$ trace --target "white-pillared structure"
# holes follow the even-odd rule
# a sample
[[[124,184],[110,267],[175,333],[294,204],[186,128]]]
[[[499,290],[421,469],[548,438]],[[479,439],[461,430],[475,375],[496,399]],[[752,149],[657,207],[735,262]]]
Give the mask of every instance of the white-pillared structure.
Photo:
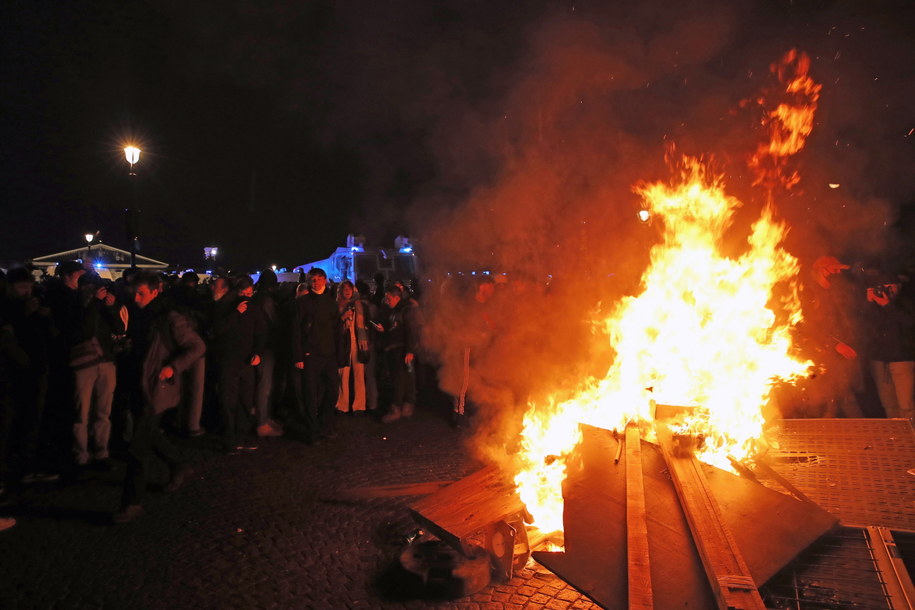
[[[107,277],[114,279],[120,276],[123,270],[131,267],[131,252],[102,243],[95,243],[90,248],[86,246],[33,258],[29,262],[36,268],[53,274],[53,269],[58,263],[69,260],[79,260],[90,263],[102,277]],[[163,271],[171,267],[168,263],[148,257],[136,254],[136,267],[143,270]]]

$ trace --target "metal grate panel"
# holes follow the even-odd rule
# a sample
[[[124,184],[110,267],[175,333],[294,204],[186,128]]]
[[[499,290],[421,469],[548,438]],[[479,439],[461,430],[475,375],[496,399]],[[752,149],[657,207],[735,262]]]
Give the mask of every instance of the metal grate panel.
[[[891,609],[882,584],[882,576],[873,559],[866,535],[863,530],[852,528],[840,528],[816,543],[760,589],[767,607],[782,610],[848,610],[865,608],[869,610]]]
[[[839,517],[843,525],[882,526],[897,530],[915,531],[915,431],[908,419],[797,419],[782,421],[773,440],[773,446],[768,455],[772,467],[823,508]]]

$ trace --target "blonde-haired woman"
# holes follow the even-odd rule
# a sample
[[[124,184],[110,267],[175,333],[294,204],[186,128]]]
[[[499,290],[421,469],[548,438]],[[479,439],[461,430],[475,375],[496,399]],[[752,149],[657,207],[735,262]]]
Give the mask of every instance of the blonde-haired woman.
[[[349,280],[345,280],[338,285],[337,294],[337,302],[343,323],[342,327],[343,337],[344,353],[349,353],[345,359],[346,365],[339,369],[340,383],[340,389],[336,406],[337,410],[341,412],[366,413],[366,396],[364,364],[359,361],[358,354],[357,329],[365,327],[365,318],[363,304],[360,300],[353,284]],[[350,404],[350,374],[351,370],[353,378],[353,393],[352,404]]]

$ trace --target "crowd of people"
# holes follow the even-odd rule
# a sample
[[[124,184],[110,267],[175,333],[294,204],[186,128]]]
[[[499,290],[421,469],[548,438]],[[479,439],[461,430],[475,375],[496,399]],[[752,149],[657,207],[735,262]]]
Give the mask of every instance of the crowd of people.
[[[0,498],[9,503],[27,484],[79,477],[84,470],[111,471],[111,451],[117,448],[128,462],[120,506],[111,519],[122,524],[141,517],[153,460],[168,464],[170,475],[164,491],[177,491],[194,471],[169,437],[212,435],[221,451],[232,454],[256,450],[259,438],[291,434],[308,445],[335,438],[335,415],[376,413],[382,423],[411,417],[416,400],[415,364],[421,326],[419,303],[406,284],[375,277],[374,285],[344,281],[332,287],[323,269],[313,268],[297,283],[280,283],[272,269],[260,273],[256,284],[249,275],[217,274],[203,281],[192,271],[179,276],[128,270],[116,281],[104,280],[78,260],[60,263],[54,275],[38,281],[28,268],[13,268],[0,278]]]
[[[177,490],[193,475],[193,468],[170,440],[175,435],[212,438],[220,451],[235,455],[258,449],[258,438],[286,435],[311,445],[334,439],[337,415],[370,416],[385,424],[412,417],[417,399],[417,357],[423,344],[438,356],[436,386],[452,400],[452,425],[464,425],[469,403],[483,404],[486,395],[494,407],[523,404],[569,335],[543,332],[535,321],[541,307],[559,308],[560,295],[522,275],[498,284],[492,276],[479,276],[469,283],[443,282],[436,292],[435,321],[427,325],[417,295],[407,285],[376,276],[372,285],[362,281],[331,284],[322,268],[314,268],[296,282],[281,283],[269,268],[254,281],[249,275],[217,273],[202,280],[192,271],[179,276],[128,270],[116,281],[104,280],[78,260],[59,263],[55,274],[37,281],[29,268],[13,268],[0,278],[0,504],[12,502],[26,485],[80,475],[85,470],[111,471],[111,450],[128,462],[120,506],[111,518],[119,524],[141,517],[153,461],[166,463],[169,473],[165,491]],[[863,417],[868,393],[874,394],[887,417],[915,419],[915,304],[907,277],[822,256],[813,263],[801,294],[805,321],[797,328],[798,349],[816,365],[815,374],[780,395],[780,414],[787,417]],[[0,530],[13,522],[0,516]]]

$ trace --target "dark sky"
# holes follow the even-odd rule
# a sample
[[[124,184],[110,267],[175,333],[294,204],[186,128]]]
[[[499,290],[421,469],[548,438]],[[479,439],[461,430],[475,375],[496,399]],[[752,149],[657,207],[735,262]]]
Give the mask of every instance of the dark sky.
[[[351,232],[364,233],[372,244],[389,245],[397,234],[411,234],[440,265],[455,259],[458,249],[493,251],[549,233],[557,207],[589,219],[595,208],[562,199],[590,201],[603,189],[620,211],[607,213],[625,244],[632,183],[639,178],[657,179],[666,142],[728,158],[728,144],[752,134],[752,123],[735,119],[732,110],[767,84],[768,65],[791,47],[813,56],[813,77],[824,85],[817,128],[806,153],[810,180],[843,182],[845,219],[820,219],[818,182],[806,188],[806,237],[828,245],[862,236],[854,232],[895,225],[914,195],[915,65],[912,2],[901,0],[854,1],[750,0],[662,2],[417,0],[357,1],[202,0],[191,2],[97,0],[56,2],[10,0],[2,8],[3,223],[0,232],[0,260],[22,259],[80,246],[84,232],[100,230],[103,241],[126,249],[123,208],[140,206],[143,254],[185,266],[200,265],[203,246],[219,246],[227,264],[251,270],[271,264],[290,266],[326,256]],[[135,179],[129,179],[121,150],[128,140],[144,149]],[[520,213],[525,234],[510,233]]]

